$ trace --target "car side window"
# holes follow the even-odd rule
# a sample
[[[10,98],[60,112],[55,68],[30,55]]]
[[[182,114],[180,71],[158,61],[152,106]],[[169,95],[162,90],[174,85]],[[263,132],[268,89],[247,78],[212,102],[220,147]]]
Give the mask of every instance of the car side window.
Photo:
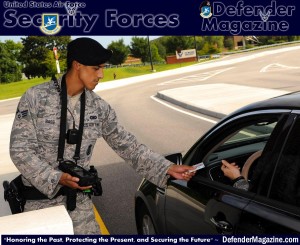
[[[247,125],[242,128],[235,131],[226,137],[215,146],[212,150],[205,158],[204,163],[208,164],[208,165],[216,159],[228,159],[228,160],[236,158],[243,156],[250,155],[256,151],[263,150],[269,138],[277,123],[278,122],[264,120],[260,122]]]
[[[272,184],[269,197],[278,201],[298,206],[300,205],[300,118],[298,117],[288,135],[284,148],[275,168],[275,173],[273,177]]]
[[[209,170],[209,175],[212,180],[224,183],[225,184],[232,185],[231,181],[226,177],[223,174],[221,170],[221,160],[226,160],[229,162],[234,162],[239,166],[243,176],[251,183],[253,176],[254,170],[262,158],[263,151],[269,140],[279,120],[279,116],[273,115],[261,115],[261,117],[249,118],[246,122],[244,121],[239,125],[241,126],[236,125],[235,130],[229,129],[227,136],[223,133],[223,138],[210,150],[204,158],[204,163]]]
[[[242,147],[246,145],[249,151],[258,150],[262,150],[271,134],[277,123],[277,122],[270,121],[264,120],[264,121],[249,125],[242,128],[236,131],[227,138],[218,147],[213,153],[220,152],[227,149],[237,149],[237,147]],[[229,157],[235,156],[233,151]],[[238,153],[238,150],[235,151]]]

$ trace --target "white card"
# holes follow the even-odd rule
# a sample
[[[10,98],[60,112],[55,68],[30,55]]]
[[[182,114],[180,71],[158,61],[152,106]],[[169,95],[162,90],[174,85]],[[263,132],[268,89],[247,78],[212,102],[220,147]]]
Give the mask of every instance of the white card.
[[[194,165],[192,166],[196,168],[192,170],[189,170],[189,172],[194,172],[205,167],[204,163],[202,162]]]

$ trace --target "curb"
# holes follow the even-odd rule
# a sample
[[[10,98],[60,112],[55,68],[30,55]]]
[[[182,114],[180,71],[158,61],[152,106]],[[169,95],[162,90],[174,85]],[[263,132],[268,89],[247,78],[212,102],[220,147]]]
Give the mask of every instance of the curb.
[[[189,110],[199,113],[216,118],[221,119],[228,115],[221,113],[220,113],[210,110],[205,109],[198,106],[196,106],[180,101],[170,97],[166,95],[161,92],[158,92],[156,96],[158,98],[166,101],[170,103],[174,104],[183,108]]]

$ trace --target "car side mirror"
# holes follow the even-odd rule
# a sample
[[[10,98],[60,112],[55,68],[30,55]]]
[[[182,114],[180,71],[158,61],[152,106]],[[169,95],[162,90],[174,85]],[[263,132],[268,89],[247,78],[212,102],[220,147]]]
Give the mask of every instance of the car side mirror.
[[[165,156],[166,159],[178,165],[182,165],[182,154],[180,153],[177,153],[173,154]]]

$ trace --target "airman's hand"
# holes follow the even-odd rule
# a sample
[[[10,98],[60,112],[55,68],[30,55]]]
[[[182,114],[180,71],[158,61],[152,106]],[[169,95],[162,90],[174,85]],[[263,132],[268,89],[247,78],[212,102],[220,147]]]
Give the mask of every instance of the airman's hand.
[[[171,165],[167,173],[168,174],[177,179],[183,180],[187,180],[188,181],[195,175],[195,171],[193,172],[189,172],[189,170],[194,170],[195,168],[195,167],[183,165],[177,165],[173,164],[175,165]]]
[[[84,190],[89,189],[93,186],[87,186],[83,187],[79,186],[77,182],[79,182],[79,178],[71,176],[71,175],[67,173],[63,173],[59,181],[59,184],[69,187],[73,189],[75,189]]]

